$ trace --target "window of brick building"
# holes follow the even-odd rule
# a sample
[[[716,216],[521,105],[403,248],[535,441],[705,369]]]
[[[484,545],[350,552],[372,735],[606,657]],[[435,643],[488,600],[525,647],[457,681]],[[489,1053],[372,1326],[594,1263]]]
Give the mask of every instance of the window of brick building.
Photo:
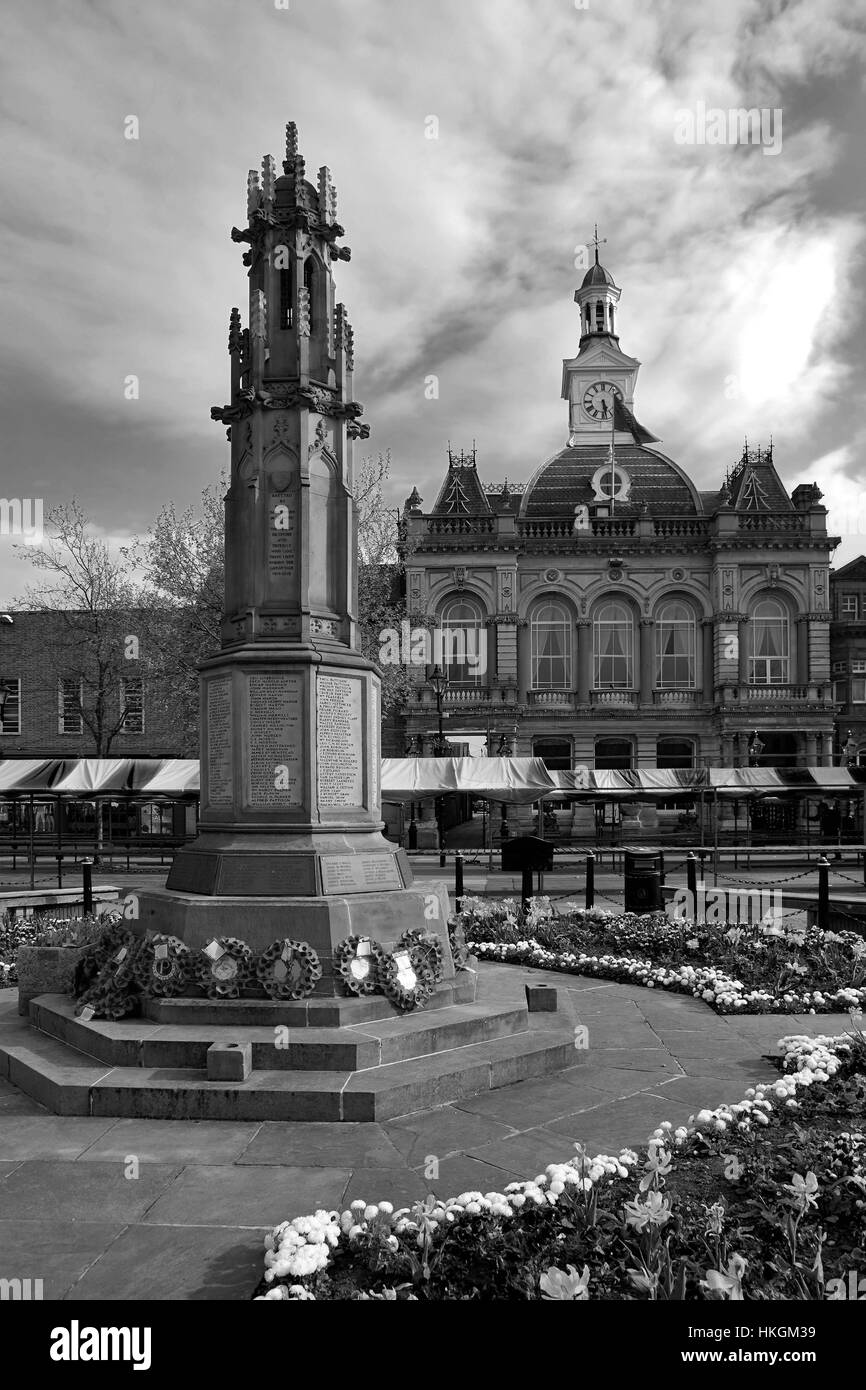
[[[59,684],[59,710],[58,733],[64,734],[80,735],[83,731],[82,705],[83,695],[83,681],[79,678],[61,678]]]
[[[0,734],[9,735],[19,735],[21,731],[20,710],[20,679],[0,679]]]
[[[841,617],[856,620],[858,616],[858,596],[854,594],[843,594],[841,597]]]
[[[142,679],[137,677],[121,679],[121,706],[123,713],[123,731],[127,734],[144,734],[144,717],[143,684]]]

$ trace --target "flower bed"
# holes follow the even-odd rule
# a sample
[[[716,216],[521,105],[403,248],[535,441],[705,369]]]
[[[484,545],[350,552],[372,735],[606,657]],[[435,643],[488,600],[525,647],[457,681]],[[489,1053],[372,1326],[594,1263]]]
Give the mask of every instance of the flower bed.
[[[345,1212],[323,1211],[280,1224],[266,1239],[265,1274],[256,1297],[266,1300],[615,1300],[836,1299],[850,1297],[851,1276],[866,1260],[866,1137],[857,1126],[866,1121],[866,1039],[860,1035],[781,1039],[783,1069],[778,1080],[751,1088],[741,1103],[700,1112],[679,1129],[665,1123],[652,1136],[643,1162],[633,1151],[590,1158],[579,1145],[571,1161],[551,1165],[532,1181],[510,1183],[503,1193],[467,1192],[446,1201],[431,1197],[409,1209],[357,1200]]]
[[[594,909],[555,914],[548,898],[534,898],[524,914],[514,900],[465,899],[458,921],[473,952],[480,958],[667,989],[700,997],[720,1013],[820,1013],[861,1008],[866,1000],[866,941],[855,932],[836,933],[772,922],[727,927],[672,920],[661,912],[639,915]]]

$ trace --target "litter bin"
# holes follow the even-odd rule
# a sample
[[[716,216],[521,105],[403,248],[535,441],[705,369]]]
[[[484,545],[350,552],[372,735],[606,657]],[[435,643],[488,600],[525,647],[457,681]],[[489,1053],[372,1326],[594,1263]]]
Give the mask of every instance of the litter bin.
[[[661,909],[663,905],[661,886],[661,857],[659,852],[644,848],[625,850],[624,907],[626,912],[645,913]]]
[[[525,836],[509,839],[501,845],[502,865],[502,872],[521,872],[526,869],[539,872],[551,871],[553,867],[553,843],[534,836]]]

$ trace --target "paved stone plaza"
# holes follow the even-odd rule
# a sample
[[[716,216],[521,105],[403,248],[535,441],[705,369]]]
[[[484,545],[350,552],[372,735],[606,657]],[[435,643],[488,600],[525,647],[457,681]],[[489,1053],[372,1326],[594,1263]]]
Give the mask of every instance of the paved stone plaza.
[[[10,1266],[45,1277],[45,1298],[76,1301],[107,1299],[245,1300],[262,1271],[262,1234],[276,1222],[323,1207],[341,1207],[359,1196],[408,1204],[432,1190],[443,1197],[469,1189],[494,1190],[567,1157],[578,1140],[595,1153],[640,1145],[661,1121],[683,1122],[698,1109],[740,1099],[747,1087],[776,1074],[767,1056],[786,1032],[837,1033],[850,1026],[847,1015],[721,1017],[693,998],[577,977],[488,964],[480,966],[487,986],[515,998],[530,980],[558,986],[562,1019],[587,1026],[589,1046],[567,1070],[378,1124],[256,1123],[100,1119],[56,1116],[0,1078],[0,1244]],[[17,1013],[17,990],[0,991],[0,1028],[4,1042],[28,1027]],[[438,1179],[426,1180],[430,1157],[438,1160]]]

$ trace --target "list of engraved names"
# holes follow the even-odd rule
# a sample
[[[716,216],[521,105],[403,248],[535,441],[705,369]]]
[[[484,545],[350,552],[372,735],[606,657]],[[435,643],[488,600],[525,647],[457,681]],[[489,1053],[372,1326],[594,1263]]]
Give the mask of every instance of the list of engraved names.
[[[363,805],[363,746],[361,682],[357,679],[319,674],[317,682],[317,752],[319,805],[330,807],[359,807]]]
[[[207,687],[207,759],[208,803],[213,806],[231,806],[233,798],[231,745],[232,733],[232,692],[231,677],[208,681]]]
[[[303,804],[302,771],[302,692],[300,675],[262,674],[248,676],[249,702],[249,752],[247,778],[247,801],[250,806],[298,807]]]

